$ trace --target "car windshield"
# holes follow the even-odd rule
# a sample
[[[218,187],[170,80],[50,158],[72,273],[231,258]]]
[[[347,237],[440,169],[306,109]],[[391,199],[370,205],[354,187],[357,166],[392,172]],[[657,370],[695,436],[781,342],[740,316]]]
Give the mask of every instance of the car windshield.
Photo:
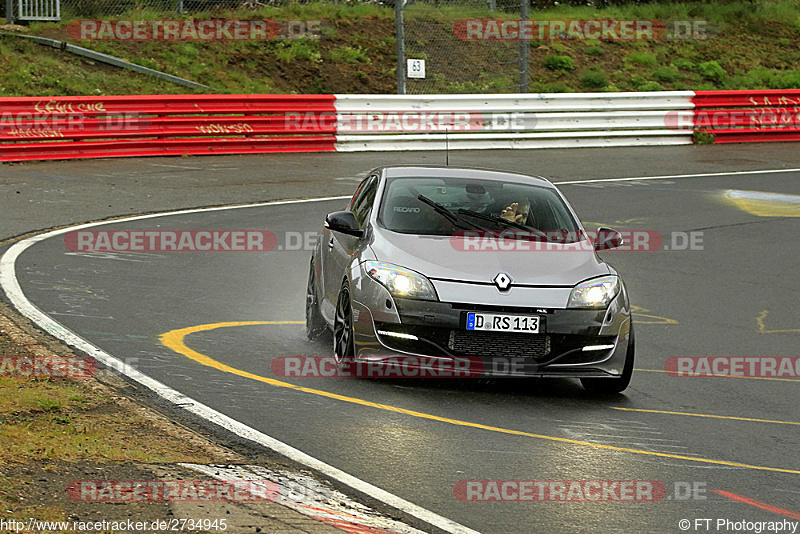
[[[448,178],[415,177],[389,179],[381,203],[379,214],[379,224],[389,230],[401,233],[424,235],[449,235],[466,230],[481,230],[562,243],[573,243],[581,239],[578,225],[562,199],[553,189],[536,185],[492,180]]]

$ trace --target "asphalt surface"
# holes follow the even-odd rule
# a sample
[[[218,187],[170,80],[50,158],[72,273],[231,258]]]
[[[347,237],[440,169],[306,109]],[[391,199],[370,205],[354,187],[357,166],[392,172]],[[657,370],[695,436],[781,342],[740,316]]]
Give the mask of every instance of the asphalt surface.
[[[222,253],[72,254],[59,237],[42,241],[21,254],[16,272],[26,296],[44,312],[105,351],[128,360],[141,371],[234,418],[383,489],[481,532],[680,532],[679,519],[690,519],[692,532],[739,532],[733,528],[714,530],[716,519],[759,521],[797,520],[800,492],[800,439],[796,381],[731,378],[676,378],[663,372],[666,359],[676,356],[798,356],[800,329],[796,303],[800,258],[796,242],[800,218],[758,216],[722,199],[728,188],[800,195],[800,172],[562,185],[563,191],[587,225],[606,223],[619,229],[701,233],[703,249],[602,253],[625,277],[636,311],[637,367],[630,389],[618,397],[593,397],[572,380],[474,382],[332,378],[283,379],[272,374],[270,363],[279,356],[329,356],[330,340],[306,341],[300,324],[226,326],[188,335],[184,342],[196,352],[233,369],[314,389],[303,391],[209,367],[163,346],[158,337],[175,329],[226,322],[302,320],[309,250]],[[294,156],[86,162],[1,167],[1,189],[21,191],[4,196],[2,235],[15,235],[38,228],[120,214],[188,206],[349,193],[362,174],[381,162],[440,162],[441,153]],[[800,153],[791,145],[451,153],[451,164],[486,166],[542,174],[556,181],[800,167]],[[650,480],[663,482],[669,497],[657,502],[463,502],[454,497],[453,486],[464,480]],[[299,233],[318,231],[325,214],[344,204],[339,200],[176,215],[110,225],[115,230],[271,230],[285,246]],[[724,419],[621,410],[617,408],[708,414],[761,420]],[[727,491],[775,508],[771,510],[729,499],[713,490]],[[704,491],[685,501],[672,493],[688,484]],[[593,447],[591,443],[633,449],[625,452]],[[713,518],[711,529],[693,520]],[[165,164],[197,169],[158,168]]]

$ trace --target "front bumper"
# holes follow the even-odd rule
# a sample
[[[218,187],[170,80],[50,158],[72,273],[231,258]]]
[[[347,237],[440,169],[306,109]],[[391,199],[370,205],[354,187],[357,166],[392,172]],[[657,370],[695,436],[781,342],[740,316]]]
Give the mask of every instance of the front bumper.
[[[376,299],[377,305],[369,306],[358,300],[353,302],[356,356],[358,360],[378,364],[383,361],[406,360],[428,366],[435,364],[464,368],[465,362],[470,370],[469,376],[580,377],[617,377],[622,373],[627,351],[632,317],[624,289],[606,310],[587,310],[512,306],[480,305],[385,298]],[[466,331],[466,316],[469,311],[480,311],[515,314],[533,314],[541,317],[542,326],[540,334]],[[606,346],[601,350],[587,350],[583,348]]]

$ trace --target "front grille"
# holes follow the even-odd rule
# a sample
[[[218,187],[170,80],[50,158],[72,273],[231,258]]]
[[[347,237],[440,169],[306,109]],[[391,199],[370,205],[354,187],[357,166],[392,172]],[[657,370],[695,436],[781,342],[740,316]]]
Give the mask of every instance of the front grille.
[[[529,334],[494,332],[480,332],[461,330],[451,330],[449,338],[448,347],[455,355],[485,358],[507,358],[522,357],[539,359],[547,356],[550,352],[550,340],[548,335],[540,334]]]

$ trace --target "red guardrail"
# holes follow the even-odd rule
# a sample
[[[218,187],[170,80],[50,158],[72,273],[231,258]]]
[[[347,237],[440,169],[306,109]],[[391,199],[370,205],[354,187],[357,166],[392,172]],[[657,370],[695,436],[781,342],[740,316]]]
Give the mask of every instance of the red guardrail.
[[[110,157],[198,154],[335,151],[336,113],[334,95],[148,95],[143,96],[69,97],[38,98],[34,97],[0,98],[0,161],[13,161]]]
[[[788,89],[783,90],[703,91],[697,91],[693,100],[695,107],[694,128],[714,135],[714,143],[721,143],[783,141],[800,141],[800,90]]]
[[[344,150],[398,150],[407,146],[402,135],[388,138],[383,133],[420,133],[416,130],[398,132],[381,124],[381,115],[390,104],[414,114],[418,111],[437,116],[453,112],[446,99],[428,96],[407,97],[403,96],[340,95],[344,111],[337,113],[337,95],[147,95],[143,96],[12,97],[0,99],[0,161],[146,156],[287,152],[336,151],[339,119],[357,117],[360,122],[349,127],[348,132],[365,135],[338,140],[339,145],[350,143]],[[800,89],[744,91],[710,91],[671,93],[643,93],[643,98],[687,100],[671,104],[664,120],[666,127],[674,119],[679,131],[669,131],[669,143],[682,142],[674,133],[688,135],[691,128],[714,134],[716,143],[800,140]],[[532,116],[551,112],[548,106],[540,107],[541,95],[512,95],[514,109]],[[464,95],[478,107],[477,116],[491,107],[498,96]],[[498,148],[496,140],[476,135],[477,143],[486,142],[486,148]],[[610,93],[598,106],[597,112],[617,105],[605,101],[615,100]],[[408,136],[413,142],[436,141],[434,137]],[[580,101],[593,99],[597,95],[574,95]],[[631,95],[619,95],[618,101],[630,100]],[[408,117],[393,117],[398,125]],[[684,118],[691,118],[693,123],[684,125]],[[690,117],[680,115],[684,108]],[[379,102],[380,111],[372,109]],[[532,148],[546,145],[533,143]]]

